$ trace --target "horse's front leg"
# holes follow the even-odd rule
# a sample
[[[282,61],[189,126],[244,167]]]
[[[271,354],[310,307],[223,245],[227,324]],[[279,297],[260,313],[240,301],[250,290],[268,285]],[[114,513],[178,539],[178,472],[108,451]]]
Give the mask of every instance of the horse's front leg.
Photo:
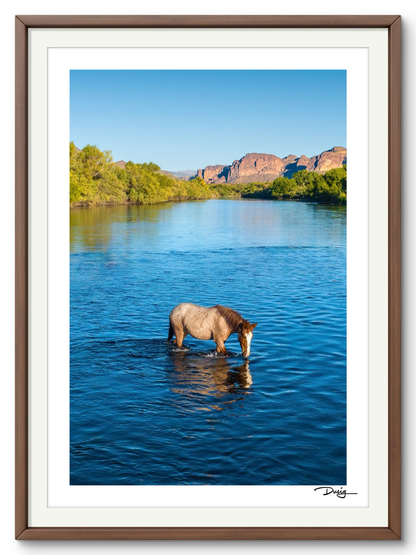
[[[224,342],[221,340],[217,340],[216,342],[217,346],[216,349],[217,353],[225,355],[227,355],[227,350],[226,350]]]

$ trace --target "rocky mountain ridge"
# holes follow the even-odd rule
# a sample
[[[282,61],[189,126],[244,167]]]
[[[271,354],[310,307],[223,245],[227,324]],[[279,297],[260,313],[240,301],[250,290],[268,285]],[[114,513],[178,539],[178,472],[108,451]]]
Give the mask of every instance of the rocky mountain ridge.
[[[281,176],[290,178],[295,172],[305,169],[305,170],[323,174],[331,169],[338,168],[347,163],[347,150],[343,147],[334,147],[329,150],[309,158],[304,155],[299,157],[295,155],[289,155],[284,158],[280,158],[272,154],[252,153],[247,154],[239,160],[235,160],[231,165],[217,165],[209,166],[198,170],[196,175],[200,177],[208,184],[233,183],[269,182]]]

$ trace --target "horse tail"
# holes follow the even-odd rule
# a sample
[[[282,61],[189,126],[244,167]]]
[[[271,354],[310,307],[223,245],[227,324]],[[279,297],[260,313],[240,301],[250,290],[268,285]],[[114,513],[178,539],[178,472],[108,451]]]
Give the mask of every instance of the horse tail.
[[[174,334],[174,330],[171,322],[169,322],[169,331],[168,338],[167,342],[169,343],[171,340]]]

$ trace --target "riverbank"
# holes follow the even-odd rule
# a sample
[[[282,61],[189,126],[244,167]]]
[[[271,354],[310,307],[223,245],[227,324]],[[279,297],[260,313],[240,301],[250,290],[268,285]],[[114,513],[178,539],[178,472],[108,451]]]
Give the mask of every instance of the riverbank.
[[[160,167],[152,163],[136,164],[130,161],[121,167],[113,162],[110,151],[100,151],[97,147],[89,145],[80,150],[70,143],[70,207],[134,204],[149,205],[158,203],[219,198],[255,198],[273,200],[310,200],[324,204],[346,205],[346,167],[330,170],[323,175],[313,172],[302,170],[294,174],[291,178],[279,177],[271,183],[252,183],[208,185],[199,176],[187,181],[176,178],[161,171]]]

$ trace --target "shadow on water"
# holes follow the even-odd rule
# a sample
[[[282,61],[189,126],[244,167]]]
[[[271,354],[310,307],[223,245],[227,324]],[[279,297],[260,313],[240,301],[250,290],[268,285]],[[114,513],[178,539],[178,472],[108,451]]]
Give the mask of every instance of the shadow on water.
[[[169,351],[172,367],[171,378],[174,383],[173,391],[182,395],[194,395],[198,396],[205,395],[222,398],[228,394],[246,394],[253,383],[248,361],[236,361],[229,357],[218,355],[214,352],[197,352],[186,349],[173,348]]]
[[[177,399],[179,406],[186,400],[186,411],[219,409],[218,402],[222,405],[233,402],[248,393],[253,383],[248,360],[243,361],[240,354],[229,352],[228,356],[219,355],[214,351],[195,350],[187,346],[179,348],[163,339],[121,339],[115,340],[89,341],[81,348],[76,342],[72,342],[72,349],[82,353],[80,360],[76,354],[72,356],[73,376],[79,363],[84,364],[86,355],[92,361],[96,360],[106,351],[104,368],[96,363],[91,366],[91,371],[96,370],[110,374],[113,366],[118,369],[118,379],[122,381],[132,375],[138,376],[143,387],[162,379],[170,383],[169,391],[181,397]],[[144,375],[140,369],[146,367],[150,369]],[[154,370],[150,370],[152,360]],[[137,387],[137,382],[131,382]]]

